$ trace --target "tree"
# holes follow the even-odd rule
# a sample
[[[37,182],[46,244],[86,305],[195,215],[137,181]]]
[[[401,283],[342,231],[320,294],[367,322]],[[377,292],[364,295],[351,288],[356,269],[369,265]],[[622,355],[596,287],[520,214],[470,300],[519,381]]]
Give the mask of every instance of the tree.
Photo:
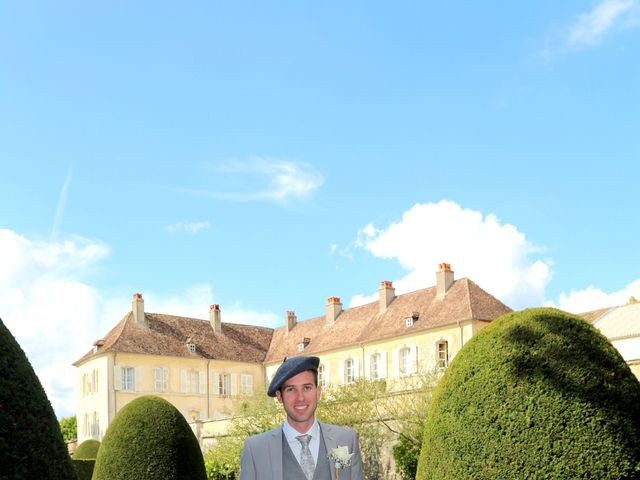
[[[75,416],[61,418],[59,422],[60,428],[63,438],[65,442],[69,442],[77,440],[77,421]]]
[[[416,478],[420,480],[448,480],[464,478],[488,479],[501,478],[574,478],[629,479],[640,477],[640,384],[615,348],[592,326],[579,317],[555,309],[541,308],[507,314],[497,319],[471,339],[457,355],[436,388],[425,426],[424,439]]]
[[[75,479],[75,473],[54,412],[45,392],[25,354],[13,336],[0,319],[0,454],[1,476],[3,480],[16,479]]]
[[[186,420],[174,406],[164,399],[154,396],[142,396],[125,405],[116,415],[106,432],[97,454],[93,476],[93,480],[124,480],[128,479],[145,480],[159,479],[166,480],[205,480],[206,475],[202,453],[196,438]]]

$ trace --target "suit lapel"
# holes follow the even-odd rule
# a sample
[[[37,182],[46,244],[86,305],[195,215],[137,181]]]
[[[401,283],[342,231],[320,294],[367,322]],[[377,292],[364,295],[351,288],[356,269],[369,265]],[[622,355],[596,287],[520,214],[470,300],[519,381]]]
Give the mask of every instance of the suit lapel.
[[[332,449],[337,447],[337,439],[334,437],[331,426],[318,422],[324,442],[327,453],[328,455],[332,450]],[[332,480],[335,480],[335,466],[331,460],[329,460],[331,477]]]
[[[268,445],[268,449],[271,466],[273,480],[283,480],[282,461],[282,448],[283,436],[282,427],[272,430]]]

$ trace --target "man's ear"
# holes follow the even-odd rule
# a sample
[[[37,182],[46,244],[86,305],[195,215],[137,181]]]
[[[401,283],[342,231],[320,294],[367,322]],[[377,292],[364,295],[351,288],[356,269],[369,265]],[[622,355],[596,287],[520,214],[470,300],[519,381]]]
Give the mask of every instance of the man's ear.
[[[278,390],[274,393],[276,393],[276,397],[279,403],[283,403],[282,399],[282,395],[280,390]]]

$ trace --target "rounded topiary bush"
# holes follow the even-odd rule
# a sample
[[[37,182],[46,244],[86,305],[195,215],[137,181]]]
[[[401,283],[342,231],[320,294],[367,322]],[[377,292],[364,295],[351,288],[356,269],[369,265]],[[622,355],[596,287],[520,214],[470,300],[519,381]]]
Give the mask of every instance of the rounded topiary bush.
[[[559,478],[630,479],[640,478],[640,384],[617,351],[595,328],[580,318],[555,309],[541,308],[507,314],[494,321],[466,344],[439,382],[426,421],[417,479],[464,479]]]
[[[100,441],[93,439],[89,439],[84,441],[78,446],[73,454],[72,459],[96,459],[98,451],[100,446]]]
[[[11,333],[0,319],[0,466],[0,478],[5,479],[75,479],[75,473],[54,412],[43,388],[26,356]]]
[[[94,480],[126,480],[130,479],[143,480],[153,479],[162,480],[206,480],[206,475],[203,457],[196,438],[185,419],[174,406],[165,400],[154,396],[143,396],[132,401],[120,410],[108,427],[97,455],[93,477]]]

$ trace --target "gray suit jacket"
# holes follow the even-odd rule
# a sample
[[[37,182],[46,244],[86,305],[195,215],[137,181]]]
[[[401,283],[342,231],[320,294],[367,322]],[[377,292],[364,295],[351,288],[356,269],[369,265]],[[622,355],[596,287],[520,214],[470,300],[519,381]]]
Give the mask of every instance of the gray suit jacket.
[[[245,442],[241,458],[240,480],[283,480],[282,461],[282,425],[272,430],[248,438]],[[339,446],[347,446],[350,452],[354,453],[350,467],[340,470],[340,480],[362,480],[362,465],[358,439],[354,431],[348,428],[323,423],[319,423],[327,452]],[[331,461],[331,479],[335,480],[335,467]]]

